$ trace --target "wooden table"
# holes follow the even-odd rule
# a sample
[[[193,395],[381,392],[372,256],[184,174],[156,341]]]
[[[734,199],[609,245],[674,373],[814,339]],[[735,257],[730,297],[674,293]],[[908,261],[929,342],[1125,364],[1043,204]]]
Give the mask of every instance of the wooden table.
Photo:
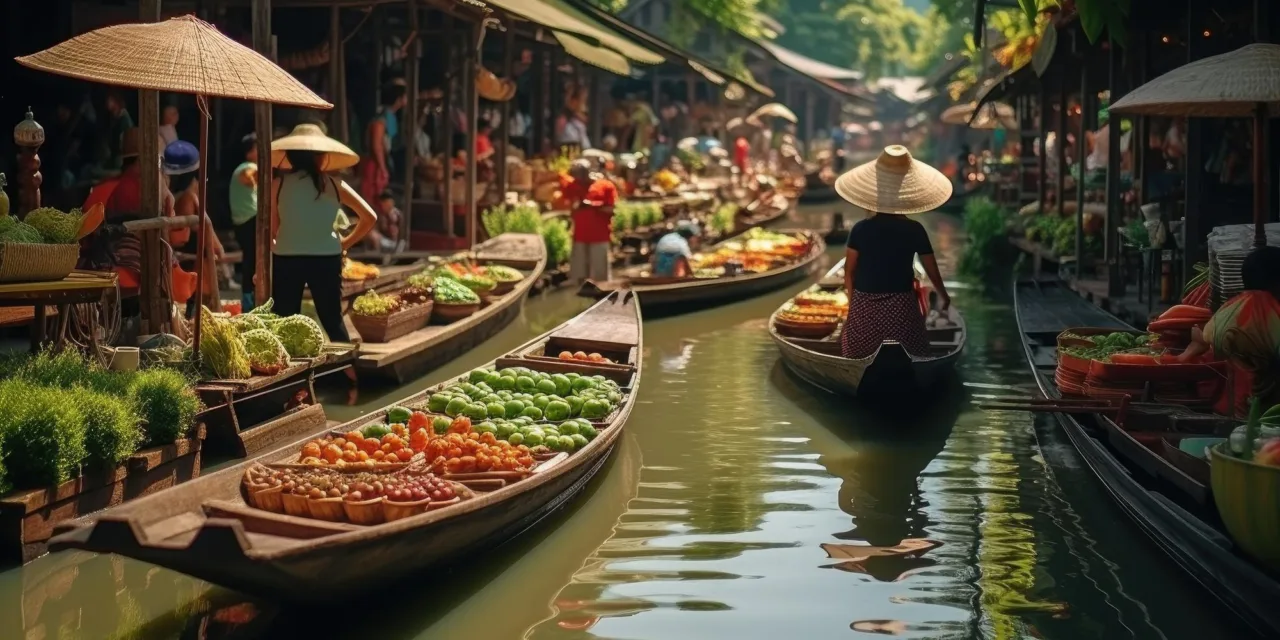
[[[46,339],[46,305],[57,307],[58,326],[53,343],[59,347],[65,342],[69,316],[69,305],[88,303],[101,303],[107,294],[115,290],[117,285],[117,275],[113,272],[83,271],[76,270],[65,278],[57,281],[0,284],[0,307],[34,307],[34,324],[31,334],[31,348],[34,353]],[[97,354],[97,314],[90,316],[90,342]]]

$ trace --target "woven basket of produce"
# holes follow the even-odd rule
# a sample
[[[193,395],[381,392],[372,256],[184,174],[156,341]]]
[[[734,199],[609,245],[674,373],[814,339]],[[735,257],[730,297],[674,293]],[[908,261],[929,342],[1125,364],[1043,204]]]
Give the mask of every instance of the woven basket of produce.
[[[0,246],[0,282],[23,282],[54,281],[64,279],[75,269],[79,256],[80,244],[49,244],[3,243]]]
[[[789,337],[819,339],[824,338],[832,334],[839,325],[839,322],[825,319],[818,319],[818,321],[802,321],[777,318],[774,325],[780,333]]]
[[[480,309],[480,303],[453,304],[441,303],[437,302],[431,316],[431,321],[440,324],[447,324],[470,316]]]
[[[350,316],[353,326],[364,341],[375,343],[387,342],[411,333],[426,326],[431,318],[434,304],[429,301],[424,304],[416,305],[384,315],[364,315],[354,314]]]

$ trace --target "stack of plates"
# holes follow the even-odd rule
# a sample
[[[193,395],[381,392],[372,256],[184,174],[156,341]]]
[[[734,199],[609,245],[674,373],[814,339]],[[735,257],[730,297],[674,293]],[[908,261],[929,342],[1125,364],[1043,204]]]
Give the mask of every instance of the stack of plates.
[[[1224,251],[1210,256],[1210,279],[1213,295],[1213,304],[1215,309],[1227,300],[1243,291],[1243,283],[1241,273],[1243,262],[1249,251]]]

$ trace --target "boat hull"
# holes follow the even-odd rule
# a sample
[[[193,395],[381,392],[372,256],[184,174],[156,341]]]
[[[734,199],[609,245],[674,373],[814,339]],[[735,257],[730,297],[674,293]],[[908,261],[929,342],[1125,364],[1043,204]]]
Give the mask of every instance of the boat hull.
[[[1280,582],[1232,551],[1233,544],[1226,536],[1164,495],[1149,488],[1165,486],[1153,481],[1136,460],[1126,464],[1119,454],[1093,433],[1107,434],[1107,427],[1097,423],[1092,416],[1054,413],[1056,421],[1081,457],[1122,511],[1185,571],[1250,625],[1268,637],[1280,637]],[[1047,398],[1061,398],[1053,380],[1053,361],[1047,354],[1054,348],[1054,333],[1074,326],[1104,326],[1120,331],[1132,328],[1075,296],[1076,304],[1062,304],[1060,300],[1043,302],[1035,300],[1043,288],[1041,283],[1019,283],[1015,277],[1015,315],[1023,340],[1024,352],[1040,392]],[[1057,287],[1057,293],[1069,300],[1076,295]]]
[[[834,394],[849,396],[896,396],[932,387],[941,379],[952,372],[962,352],[962,348],[943,357],[922,361],[913,361],[900,346],[894,343],[885,344],[874,356],[862,359],[852,359],[822,353],[796,345],[775,331],[770,331],[784,363],[791,372],[808,383]]]

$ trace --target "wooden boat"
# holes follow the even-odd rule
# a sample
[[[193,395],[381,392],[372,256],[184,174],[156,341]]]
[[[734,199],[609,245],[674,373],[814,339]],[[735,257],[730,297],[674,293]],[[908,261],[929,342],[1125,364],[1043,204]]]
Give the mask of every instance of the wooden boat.
[[[487,551],[525,530],[575,497],[602,467],[622,435],[640,380],[640,359],[630,363],[635,371],[618,411],[599,427],[599,435],[583,448],[539,463],[529,476],[489,491],[473,487],[474,496],[452,505],[388,523],[367,526],[297,517],[251,508],[242,495],[241,480],[253,465],[296,460],[305,438],[273,452],[74,523],[52,541],[51,550],[78,549],[125,555],[271,600],[298,603],[328,602],[378,588],[411,575],[428,578],[427,569],[463,560],[468,553]],[[613,294],[573,319],[518,349],[516,354],[551,341],[608,347],[611,352],[641,353],[640,311],[633,293]],[[335,429],[344,432],[383,420],[389,407]],[[438,386],[400,401],[405,407],[421,404]],[[611,343],[606,340],[627,340],[631,343]]]
[[[820,165],[810,165],[805,174],[805,189],[800,195],[800,201],[807,203],[822,203],[829,202],[839,199],[834,186],[835,179],[839,176],[833,171],[824,171],[824,167]]]
[[[1148,438],[1152,427],[1173,423],[1188,412],[1175,406],[1130,404],[1122,428],[1115,419],[1101,413],[1075,411],[1052,414],[1086,463],[1126,514],[1187,573],[1265,637],[1280,637],[1280,581],[1240,555],[1222,529],[1214,507],[1197,500],[1194,485],[1179,479],[1195,480],[1157,452],[1165,448],[1164,441]],[[1016,320],[1023,337],[1025,354],[1043,397],[1061,402],[1062,395],[1054,382],[1057,334],[1070,327],[1098,327],[1126,331],[1132,328],[1077,296],[1062,281],[1052,280],[1015,281]],[[1190,417],[1208,421],[1209,429],[1189,429],[1180,433],[1164,432],[1165,436],[1195,435],[1187,431],[1222,432],[1222,420],[1202,414]]]
[[[872,392],[896,394],[928,388],[953,369],[963,350],[967,336],[967,330],[961,315],[953,308],[949,321],[927,329],[932,352],[928,358],[912,358],[896,341],[886,341],[876,353],[866,358],[854,359],[841,357],[839,326],[834,325],[822,336],[796,337],[797,329],[788,330],[779,326],[779,314],[790,304],[789,300],[770,317],[769,326],[770,335],[778,347],[785,365],[800,378],[830,393],[854,396],[862,389],[866,395]],[[843,287],[843,259],[822,278],[817,286],[821,289],[835,291]]]
[[[525,299],[545,267],[546,259],[545,245],[541,237],[533,234],[504,234],[476,246],[474,252],[477,263],[506,265],[526,272],[526,277],[507,293],[490,297],[474,314],[447,324],[433,324],[385,343],[362,343],[355,367],[360,375],[388,378],[400,383],[416,378],[468,351],[497,333],[518,316]]]
[[[825,251],[826,245],[818,234],[808,231],[800,231],[808,243],[808,250],[798,259],[786,265],[763,272],[714,278],[660,278],[647,276],[648,266],[635,267],[621,271],[618,278],[608,282],[598,283],[588,280],[579,291],[579,295],[599,298],[621,290],[630,290],[636,293],[645,312],[654,314],[675,313],[721,305],[749,298],[787,285],[811,276],[818,269],[818,261]],[[722,242],[705,249],[710,253]],[[723,242],[735,241],[736,236]]]

